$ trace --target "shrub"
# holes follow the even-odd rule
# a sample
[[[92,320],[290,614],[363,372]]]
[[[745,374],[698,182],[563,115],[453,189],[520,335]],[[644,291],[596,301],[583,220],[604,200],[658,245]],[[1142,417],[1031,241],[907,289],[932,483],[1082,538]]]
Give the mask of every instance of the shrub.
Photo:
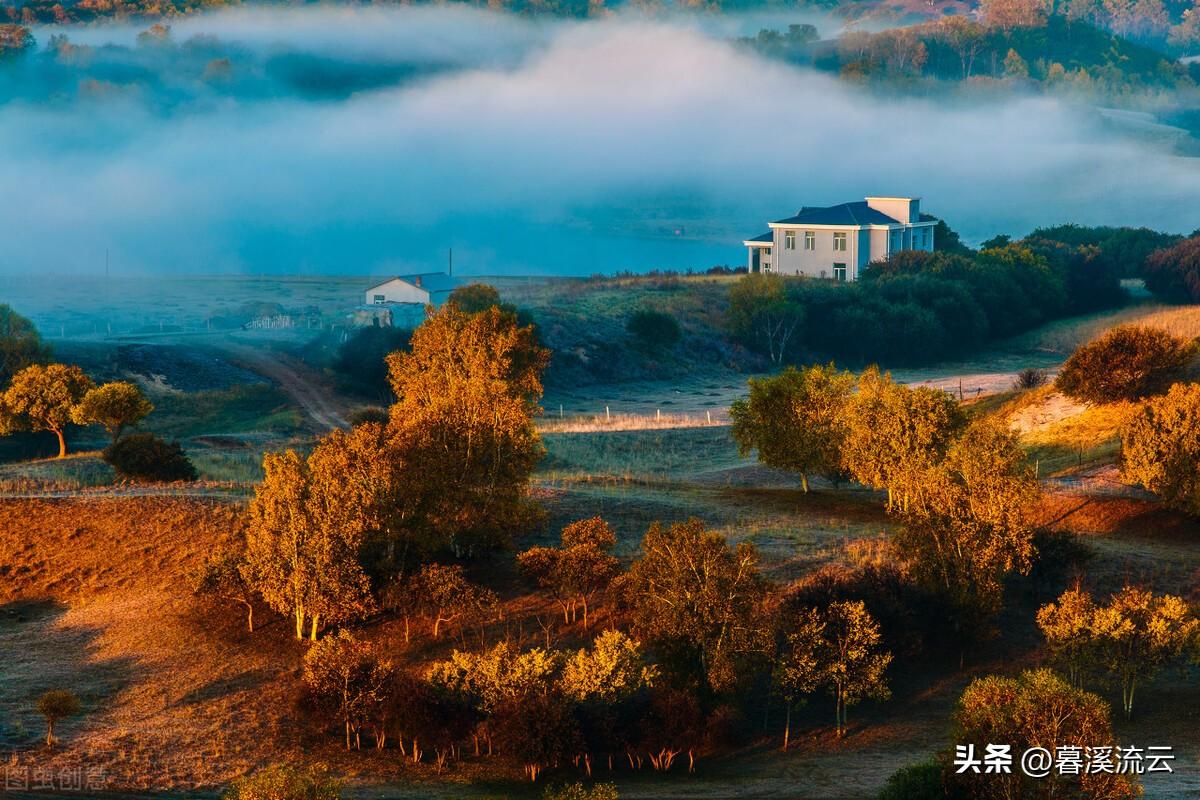
[[[151,433],[141,433],[128,436],[107,447],[102,454],[104,461],[112,466],[121,477],[135,481],[154,482],[190,481],[197,479],[197,472],[178,442],[168,442]]]
[[[277,764],[263,769],[251,775],[238,778],[222,796],[224,800],[339,800],[341,793],[341,784],[331,777],[323,765],[311,766],[306,771],[287,764]]]
[[[933,759],[900,768],[888,778],[884,788],[878,796],[878,800],[942,800],[947,796],[942,781],[942,766]]]
[[[1109,718],[1109,705],[1096,695],[1072,687],[1048,669],[1025,671],[1017,677],[987,676],[976,679],[963,692],[955,718],[958,729],[954,744],[962,746],[973,745],[978,759],[988,743],[1009,743],[1015,759],[1031,746],[1045,747],[1054,754],[1058,747],[1094,748],[1115,746]],[[944,776],[951,789],[946,796],[987,797],[1016,797],[1033,800],[1067,797],[1103,798],[1113,800],[1136,797],[1140,793],[1130,776],[1109,772],[1072,774],[1055,772],[1043,778],[1032,778],[1016,767],[1010,773],[976,773],[972,770]]]
[[[1136,399],[1161,391],[1192,354],[1193,347],[1163,331],[1142,326],[1127,325],[1114,328],[1100,338],[1077,349],[1064,365],[1056,381],[1056,387],[1065,394],[1077,400],[1099,404]]]
[[[1047,382],[1047,376],[1044,370],[1036,368],[1026,368],[1019,371],[1014,382],[1014,388],[1020,390],[1029,390],[1037,388],[1043,385]]]
[[[54,725],[62,719],[77,715],[81,709],[79,698],[72,692],[68,690],[52,690],[41,695],[38,699],[36,705],[37,710],[46,719],[47,725],[46,745],[51,748],[56,740],[54,733]]]
[[[573,784],[568,784],[557,787],[547,787],[542,796],[543,800],[618,800],[619,795],[616,786],[610,783],[596,784],[589,787],[579,781]]]
[[[679,324],[672,316],[663,312],[645,309],[633,313],[627,321],[627,329],[637,340],[640,345],[647,349],[668,349],[676,345],[682,336]]]
[[[1121,473],[1124,480],[1139,484],[1160,497],[1166,504],[1193,514],[1200,515],[1200,474],[1195,467],[1200,459],[1200,386],[1193,384],[1176,384],[1165,396],[1153,399],[1132,418],[1122,433]]]

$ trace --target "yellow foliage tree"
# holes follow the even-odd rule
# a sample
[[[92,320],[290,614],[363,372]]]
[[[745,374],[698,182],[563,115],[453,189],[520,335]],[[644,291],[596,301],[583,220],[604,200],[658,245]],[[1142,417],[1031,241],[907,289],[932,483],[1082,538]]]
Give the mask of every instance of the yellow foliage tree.
[[[66,456],[65,428],[72,421],[75,408],[94,385],[78,366],[54,364],[44,366],[35,364],[23,369],[13,376],[10,386],[3,394],[3,427],[5,431],[26,430],[51,432],[56,435],[59,447],[58,458]]]
[[[135,384],[123,381],[117,381],[104,384],[89,390],[72,412],[72,420],[79,425],[97,424],[105,428],[115,443],[125,428],[136,424],[153,411],[154,406]]]
[[[929,485],[927,471],[942,460],[950,444],[961,430],[965,420],[957,403],[946,392],[925,387],[911,388],[894,382],[889,374],[883,374],[873,367],[860,374],[857,392],[846,408],[846,433],[842,447],[843,465],[855,480],[872,488],[888,490],[888,506],[905,508],[921,503]]]
[[[311,639],[316,640],[323,622],[329,624],[361,616],[372,608],[368,582],[360,563],[360,552],[366,536],[381,525],[377,493],[386,483],[386,463],[381,463],[377,447],[379,431],[363,425],[348,433],[338,431],[326,437],[306,460],[293,450],[264,457],[264,477],[249,508],[245,578],[274,610],[294,616],[296,638],[303,638],[306,625]]]
[[[433,313],[413,334],[410,352],[395,352],[387,357],[389,377],[397,402],[391,407],[387,451],[397,466],[397,495],[403,499],[392,535],[407,545],[453,546],[460,553],[477,545],[503,542],[512,531],[535,522],[538,510],[526,497],[531,473],[544,452],[534,424],[542,389],[540,376],[548,361],[548,351],[536,344],[532,326],[519,327],[514,314],[494,307],[470,315],[452,303]]]

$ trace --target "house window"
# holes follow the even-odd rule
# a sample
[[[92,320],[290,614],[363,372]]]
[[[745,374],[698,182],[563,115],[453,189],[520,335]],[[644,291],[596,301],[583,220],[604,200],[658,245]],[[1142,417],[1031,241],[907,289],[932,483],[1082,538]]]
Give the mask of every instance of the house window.
[[[785,234],[785,250],[796,250],[796,235],[795,231],[787,231]]]
[[[815,251],[815,231],[805,231],[804,238],[804,249],[807,251]]]
[[[843,232],[833,234],[833,250],[837,252],[845,252],[847,249],[847,234]]]
[[[387,301],[385,295],[381,294],[377,294],[373,296],[373,304],[383,304]]]
[[[833,278],[837,281],[846,281],[846,263],[833,263]]]

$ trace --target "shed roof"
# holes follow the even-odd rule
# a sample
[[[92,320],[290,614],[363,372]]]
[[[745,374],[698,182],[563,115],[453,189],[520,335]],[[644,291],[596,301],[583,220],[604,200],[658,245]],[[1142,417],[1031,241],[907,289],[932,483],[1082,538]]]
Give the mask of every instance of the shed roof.
[[[381,287],[395,280],[400,280],[433,294],[449,292],[458,287],[463,281],[443,272],[430,272],[394,276],[371,286],[368,291]]]

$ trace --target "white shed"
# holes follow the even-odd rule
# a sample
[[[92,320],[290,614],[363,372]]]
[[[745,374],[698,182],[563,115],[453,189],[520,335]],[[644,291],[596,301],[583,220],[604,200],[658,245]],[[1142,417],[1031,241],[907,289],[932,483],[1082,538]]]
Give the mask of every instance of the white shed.
[[[415,303],[423,306],[429,304],[440,306],[447,300],[450,294],[461,282],[446,273],[423,273],[393,277],[366,290],[365,297],[365,305],[379,305],[391,303]]]

